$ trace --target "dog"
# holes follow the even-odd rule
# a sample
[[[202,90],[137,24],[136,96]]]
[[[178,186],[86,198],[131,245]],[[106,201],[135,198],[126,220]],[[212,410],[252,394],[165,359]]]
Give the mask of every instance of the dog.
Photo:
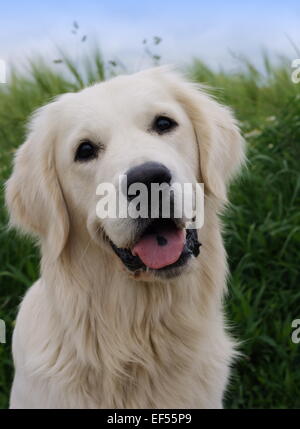
[[[13,171],[6,185],[6,201],[10,216],[10,225],[36,237],[41,250],[41,277],[27,292],[21,304],[13,336],[13,353],[15,372],[10,401],[10,408],[221,408],[231,366],[237,353],[235,342],[227,332],[222,306],[226,286],[227,264],[221,233],[219,214],[227,200],[226,190],[230,181],[239,170],[244,160],[244,143],[231,110],[217,102],[205,87],[188,81],[183,75],[169,67],[157,67],[129,75],[122,75],[86,88],[76,93],[63,94],[35,112],[30,122],[27,139],[16,152]],[[102,183],[117,185],[120,175],[127,178],[129,184],[143,183],[147,190],[152,183],[204,183],[204,225],[197,229],[187,229],[186,218],[129,218],[97,216],[97,186]]]

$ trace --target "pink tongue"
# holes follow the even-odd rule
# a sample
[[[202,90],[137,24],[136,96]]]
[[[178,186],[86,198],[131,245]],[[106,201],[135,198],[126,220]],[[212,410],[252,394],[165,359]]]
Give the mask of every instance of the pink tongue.
[[[163,227],[155,229],[156,231],[145,235],[136,243],[132,251],[133,255],[137,255],[147,267],[154,269],[158,269],[175,263],[179,258],[183,250],[185,239],[185,235],[184,230],[180,230],[173,227]]]

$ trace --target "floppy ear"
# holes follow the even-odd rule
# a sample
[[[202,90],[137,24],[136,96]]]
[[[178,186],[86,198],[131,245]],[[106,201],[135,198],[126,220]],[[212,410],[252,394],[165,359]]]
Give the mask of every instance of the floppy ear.
[[[170,78],[176,98],[184,107],[193,124],[199,149],[200,171],[201,179],[204,183],[207,194],[211,195],[220,201],[226,202],[226,189],[230,180],[239,169],[244,161],[244,141],[240,134],[238,126],[231,110],[215,101],[213,97],[208,95],[204,86],[199,85],[187,82],[180,76],[176,74],[170,73]]]
[[[35,112],[30,124],[28,138],[17,151],[15,156],[13,172],[6,184],[6,202],[10,215],[10,224],[22,230],[38,237],[42,245],[46,247],[54,259],[59,256],[67,240],[69,228],[69,221],[67,211],[55,167],[54,152],[55,131],[54,127],[57,122],[55,108],[56,101]]]

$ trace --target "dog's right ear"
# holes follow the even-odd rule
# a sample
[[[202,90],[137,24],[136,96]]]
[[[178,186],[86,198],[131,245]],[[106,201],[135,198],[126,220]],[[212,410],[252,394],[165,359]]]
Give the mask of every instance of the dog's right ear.
[[[66,243],[69,230],[69,219],[62,192],[56,172],[54,153],[54,142],[56,138],[57,114],[57,102],[54,102],[36,111],[30,123],[28,138],[17,151],[15,155],[13,172],[6,184],[6,202],[9,212],[11,225],[38,237],[42,245],[47,247],[53,258],[58,257]]]

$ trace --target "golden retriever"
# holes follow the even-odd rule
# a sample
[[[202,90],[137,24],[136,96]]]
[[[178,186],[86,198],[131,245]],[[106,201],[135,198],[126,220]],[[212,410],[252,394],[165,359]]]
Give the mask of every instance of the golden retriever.
[[[93,85],[76,93],[64,94],[35,112],[30,124],[27,140],[16,153],[13,173],[6,185],[6,199],[12,225],[37,237],[41,248],[41,277],[28,291],[21,305],[13,337],[13,350],[15,374],[11,395],[10,408],[220,408],[235,351],[234,342],[226,332],[222,304],[226,281],[227,268],[218,215],[226,200],[226,186],[242,164],[244,157],[244,145],[236,122],[230,110],[216,102],[201,85],[191,83],[169,67],[158,67]],[[187,230],[184,218],[176,222],[171,217],[167,220],[110,218],[100,219],[96,213],[98,183],[115,183],[122,174],[130,178],[130,182],[155,182],[204,183],[204,226],[197,230]]]

